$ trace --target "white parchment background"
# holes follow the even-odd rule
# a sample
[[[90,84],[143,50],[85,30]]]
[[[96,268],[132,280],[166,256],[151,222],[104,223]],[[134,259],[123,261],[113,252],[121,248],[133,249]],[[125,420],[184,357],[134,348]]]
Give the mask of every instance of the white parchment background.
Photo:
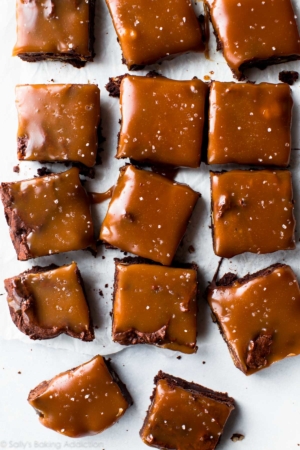
[[[86,252],[77,252],[37,259],[30,262],[17,262],[4,217],[0,213],[0,295],[0,351],[0,393],[0,447],[17,448],[58,448],[72,445],[81,448],[98,448],[108,450],[135,450],[146,448],[138,435],[148,404],[154,375],[161,369],[220,391],[227,391],[237,400],[237,409],[230,420],[219,448],[225,450],[235,448],[242,450],[293,450],[300,444],[300,358],[286,360],[260,373],[247,378],[234,367],[226,347],[215,325],[211,323],[210,313],[204,301],[199,306],[198,353],[194,355],[183,355],[181,360],[176,359],[177,353],[144,346],[126,349],[112,342],[110,334],[111,322],[110,316],[113,279],[113,258],[122,255],[119,251],[106,251],[100,248],[96,259]],[[123,163],[114,159],[120,117],[118,100],[110,98],[104,88],[109,76],[116,76],[128,71],[121,63],[121,53],[112,24],[103,0],[97,0],[96,29],[96,60],[79,70],[67,65],[51,62],[29,64],[10,56],[15,40],[15,0],[0,0],[0,137],[0,181],[19,180],[34,177],[39,164],[20,164],[20,174],[13,173],[12,168],[17,164],[16,151],[16,138],[17,120],[14,99],[14,88],[17,83],[46,83],[53,79],[55,83],[97,83],[101,90],[101,108],[103,133],[107,140],[104,145],[103,164],[97,168],[96,179],[85,184],[89,190],[103,192],[116,182],[119,168]],[[98,353],[103,355],[114,354],[113,361],[133,395],[135,404],[116,426],[98,436],[72,441],[41,426],[26,402],[28,391],[41,381],[81,363]],[[11,322],[4,293],[3,279],[17,274],[36,264],[46,265],[50,263],[65,264],[73,260],[78,263],[83,276],[92,310],[94,323],[98,326],[95,342],[85,343],[63,335],[50,341],[34,342],[18,331]],[[202,194],[177,257],[180,261],[197,261],[201,275],[200,283],[203,291],[214,272],[219,259],[213,253],[210,229],[210,201],[208,167],[204,164],[197,170],[181,169],[176,180],[187,183]],[[190,79],[194,76],[204,79],[205,74],[216,80],[231,81],[233,77],[221,54],[216,54],[214,37],[211,33],[210,60],[199,54],[185,55],[140,72],[141,76],[154,68],[164,75],[176,79]],[[299,232],[296,233],[297,250],[258,256],[246,254],[234,258],[223,264],[222,272],[229,268],[241,275],[258,270],[276,262],[285,262],[291,265],[300,280],[300,255]],[[293,131],[293,149],[291,167],[293,178],[297,223],[300,218],[299,170],[300,166],[300,82],[292,87],[294,100]],[[278,73],[282,70],[300,70],[299,62],[271,67],[262,72],[255,69],[248,72],[249,80],[258,81],[278,82]],[[97,233],[107,207],[106,203],[92,207]],[[229,438],[233,432],[243,433],[246,437],[243,442],[233,443]],[[295,12],[300,16],[300,0],[294,0]],[[198,13],[202,12],[202,2],[194,6]],[[197,250],[192,255],[187,251],[190,244]],[[56,170],[65,170],[64,166],[57,165]],[[104,297],[99,296],[99,288],[103,291]]]

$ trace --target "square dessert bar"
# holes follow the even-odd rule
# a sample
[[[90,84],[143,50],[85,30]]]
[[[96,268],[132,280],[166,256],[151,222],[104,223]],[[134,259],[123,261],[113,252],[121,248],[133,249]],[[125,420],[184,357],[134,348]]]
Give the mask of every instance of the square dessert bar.
[[[222,335],[227,344],[234,363],[241,371],[248,375],[266,367],[286,357],[300,355],[300,288],[295,275],[290,266],[283,264],[275,264],[263,270],[240,279],[235,274],[229,273],[217,282],[213,281],[209,287],[207,293],[208,301],[219,326]]]
[[[234,400],[226,394],[213,391],[202,386],[167,374],[160,371],[154,380],[156,386],[151,399],[152,402],[147,413],[140,435],[144,443],[150,446],[162,449],[183,450],[183,449],[206,450],[214,450],[218,444],[226,423],[234,407]]]
[[[123,61],[131,71],[164,59],[171,59],[180,54],[192,51],[204,51],[204,46],[202,36],[201,28],[190,0],[150,0],[145,8],[144,0],[106,0],[113,22],[123,54]]]
[[[69,161],[79,163],[91,168],[95,164],[98,151],[98,128],[100,124],[100,91],[97,85],[89,84],[83,85],[61,84],[55,85],[20,85],[16,87],[16,102],[19,123],[17,136],[18,148],[18,159],[45,162],[65,162]]]
[[[192,190],[189,186],[177,183],[155,173],[139,169],[130,164],[120,169],[120,174],[114,189],[110,203],[100,231],[100,240],[109,245],[145,258],[167,265],[171,264],[178,246],[185,232],[191,216],[200,194]]]
[[[233,170],[228,172],[219,173],[214,171],[210,173],[211,184],[213,240],[215,254],[227,258],[246,252],[261,254],[270,253],[280,250],[295,249],[294,231],[295,225],[292,183],[292,174],[286,170],[269,170],[253,171]]]
[[[46,339],[53,338],[63,333],[75,338],[91,342],[94,338],[94,333],[81,275],[76,263],[71,264],[60,267],[53,265],[46,267],[36,266],[14,277],[4,280],[4,284],[8,295],[7,300],[12,320],[19,330],[33,339]]]
[[[32,258],[82,249],[90,249],[93,253],[96,250],[89,198],[80,181],[78,168],[73,168],[65,172],[22,181],[1,184],[0,192],[5,211],[6,220],[10,228],[10,235],[19,260],[24,261]]]
[[[210,90],[209,113],[209,139],[207,160],[209,164],[223,164],[230,163],[260,165],[289,166],[291,148],[291,125],[293,101],[290,87],[286,84],[277,84],[263,83],[256,85],[245,83],[233,83],[213,82]]]
[[[204,133],[205,111],[208,86],[200,80],[181,81],[171,80],[161,76],[153,77],[142,77],[126,75],[122,80],[120,91],[120,104],[122,116],[121,130],[119,138],[117,158],[130,158],[136,161],[164,165],[195,167],[200,167],[201,153]]]
[[[49,381],[44,381],[29,393],[28,401],[38,414],[40,422],[46,427],[66,436],[75,438],[94,435],[100,433],[115,423],[133,403],[130,395],[126,388],[112,368],[110,363],[98,354],[91,360],[75,368],[59,374]]]
[[[17,42],[13,51],[13,56],[18,56],[25,61],[32,62],[46,60],[55,60],[69,63],[78,68],[83,67],[87,61],[93,61],[94,55],[93,45],[94,43],[94,28],[95,0],[53,0],[45,2],[45,0],[16,0],[17,10]]]
[[[185,353],[194,353],[197,349],[196,345],[197,325],[197,265],[190,265],[185,268],[169,267],[152,264],[139,258],[126,258],[122,260],[115,260],[115,278],[113,302],[113,315],[112,336],[114,341],[123,345],[142,344],[151,344]]]
[[[300,39],[291,0],[211,0],[204,0],[210,11],[210,16],[218,42],[218,49],[222,50],[225,58],[234,75],[239,79],[243,79],[243,73],[246,69],[254,66],[263,69],[272,64],[277,64],[300,59]]]

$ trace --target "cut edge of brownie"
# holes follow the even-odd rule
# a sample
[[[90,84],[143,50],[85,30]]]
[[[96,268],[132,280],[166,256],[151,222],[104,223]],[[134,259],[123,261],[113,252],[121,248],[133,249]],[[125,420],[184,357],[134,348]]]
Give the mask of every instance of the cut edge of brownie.
[[[89,39],[88,46],[90,55],[82,55],[78,53],[73,49],[71,49],[67,52],[56,53],[48,52],[23,52],[16,55],[17,56],[24,61],[29,62],[37,62],[50,60],[54,61],[58,61],[64,63],[68,63],[77,68],[81,68],[85,66],[87,62],[92,62],[95,56],[94,47],[95,36],[94,35],[95,9],[95,0],[89,0]]]
[[[134,403],[132,398],[127,388],[126,384],[124,384],[118,375],[113,368],[110,359],[107,359],[103,357],[104,362],[113,380],[119,387],[123,396],[128,404],[128,408],[129,407]]]
[[[220,264],[212,281],[207,288],[205,292],[205,297],[208,302],[222,337],[227,345],[232,359],[236,367],[246,375],[252,375],[251,368],[256,371],[264,366],[264,362],[270,353],[273,340],[271,334],[261,334],[256,337],[255,340],[250,341],[251,348],[248,348],[245,358],[246,363],[243,364],[230,342],[227,338],[226,334],[218,317],[214,312],[208,300],[208,295],[210,291],[219,287],[231,287],[236,282],[243,285],[256,278],[260,277],[267,276],[280,267],[291,267],[282,263],[275,263],[275,264],[251,274],[249,273],[239,279],[236,274],[229,272],[224,274],[222,278],[218,281],[216,280],[220,266]]]
[[[142,257],[133,257],[129,256],[124,258],[114,258],[115,265],[114,282],[114,287],[112,295],[112,302],[113,306],[111,314],[112,320],[112,340],[124,346],[140,344],[147,344],[161,346],[164,340],[168,326],[169,325],[165,325],[155,332],[150,333],[142,332],[132,328],[122,332],[114,332],[114,306],[115,298],[118,288],[118,264],[131,265],[147,264],[157,266],[162,268],[166,267],[160,264]],[[195,263],[179,263],[175,262],[170,266],[166,266],[169,268],[189,269],[195,271],[197,275],[197,289],[195,297],[197,301],[199,295],[198,272],[198,265]],[[196,341],[195,342],[195,346],[190,348],[196,352],[197,348]]]
[[[223,429],[231,413],[235,408],[235,402],[233,398],[228,396],[228,394],[215,391],[193,382],[189,382],[181,378],[170,375],[160,370],[154,379],[155,386],[153,390],[152,394],[150,398],[150,405],[147,411],[146,416],[144,420],[143,425],[139,433],[141,437],[144,430],[147,424],[148,419],[151,413],[151,409],[154,403],[157,385],[160,380],[166,380],[169,386],[172,388],[178,387],[182,389],[191,393],[196,396],[203,396],[220,403],[224,404],[228,407],[229,411],[228,417],[223,425]],[[158,443],[152,446],[160,446],[157,448],[165,448],[162,443]],[[221,437],[220,435],[218,442],[217,441],[216,446]]]
[[[51,339],[63,334],[88,342],[94,340],[94,330],[89,303],[87,299],[85,287],[78,265],[76,271],[78,282],[83,291],[89,314],[89,325],[88,330],[78,333],[72,331],[67,328],[43,328],[38,325],[27,323],[24,319],[23,315],[34,303],[34,297],[28,292],[27,292],[24,285],[22,285],[22,291],[16,293],[20,299],[20,312],[17,312],[8,304],[9,309],[12,320],[16,327],[23,333],[33,340],[38,340]],[[45,273],[64,266],[59,266],[52,264],[44,267],[38,266],[33,266],[32,268],[25,271],[16,276],[4,280],[4,285],[7,292],[7,299],[14,298],[14,291],[17,290],[16,286],[14,286],[14,280],[19,277],[22,281],[22,277],[31,274]]]

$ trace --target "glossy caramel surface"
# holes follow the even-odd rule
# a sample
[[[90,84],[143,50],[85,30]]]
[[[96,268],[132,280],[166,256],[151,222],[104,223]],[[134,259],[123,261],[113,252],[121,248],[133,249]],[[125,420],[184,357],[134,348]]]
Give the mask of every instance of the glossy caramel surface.
[[[129,68],[136,65],[146,65],[154,63],[159,60],[173,57],[176,55],[192,51],[202,51],[204,48],[200,26],[190,0],[149,0],[146,8],[143,0],[105,0],[109,9],[122,51],[125,62]]]
[[[161,347],[193,354],[196,350],[197,312],[197,270],[165,267],[148,264],[135,264],[117,263],[116,268],[116,288],[114,296],[113,315],[113,339],[119,342],[118,333],[122,334],[131,330],[136,330],[144,335],[158,332],[165,326],[166,330],[161,342],[149,342]]]
[[[71,55],[75,53],[87,58],[91,57],[92,53],[89,47],[90,27],[90,8],[89,1],[83,0],[23,0],[16,0],[17,8],[17,42],[13,51],[14,56],[26,53],[48,53],[57,54],[66,53]]]
[[[30,160],[46,162],[58,162],[74,161],[90,167],[95,165],[98,148],[98,128],[100,121],[100,92],[98,86],[90,84],[82,85],[58,84],[56,85],[21,85],[16,87],[16,102],[19,123],[18,130],[18,159],[23,160]]]
[[[2,190],[6,190],[10,198],[9,208],[13,210],[13,215],[19,223],[17,229],[22,232],[22,243],[25,247],[28,254],[24,259],[70,251],[89,248],[95,249],[94,232],[88,196],[80,181],[78,168],[73,168],[64,172],[18,182],[2,183]],[[11,236],[13,240],[14,224],[11,222]]]
[[[85,333],[90,329],[90,320],[88,307],[80,280],[77,265],[74,261],[71,265],[56,268],[48,271],[35,273],[26,273],[7,281],[12,281],[13,285],[13,292],[11,296],[8,296],[8,305],[17,313],[22,313],[24,321],[29,325],[37,326],[42,329],[56,329],[61,332],[69,331],[76,334]],[[30,303],[29,308],[23,308],[25,299],[30,297]]]
[[[158,381],[154,397],[147,420],[141,433],[141,437],[145,444],[159,448],[178,450],[214,450],[219,440],[225,424],[229,416],[231,409],[225,404],[195,392],[191,392],[180,387],[170,385],[167,380],[163,379]]]
[[[300,40],[291,0],[205,0],[210,7],[210,14],[213,25],[221,44],[224,56],[229,66],[237,77],[241,78],[242,65],[252,61],[256,63],[260,61],[276,60],[277,58],[281,58],[283,62],[291,55],[300,56]]]
[[[122,117],[122,122],[117,154],[117,158],[131,158],[137,161],[179,166],[199,167],[200,163],[203,134],[206,96],[209,88],[200,80],[180,81],[172,80],[162,77],[139,77],[130,75],[123,78],[120,91],[120,102]]]
[[[39,420],[46,427],[66,436],[73,437],[80,437],[98,434],[115,423],[125,412],[129,406],[122,393],[118,385],[113,379],[102,357],[98,355],[88,362],[76,368],[58,375],[48,382],[44,382],[34,390],[30,392],[28,400],[31,405],[35,408],[40,416]]]
[[[175,183],[155,173],[139,169],[131,165],[127,165],[121,169],[109,206],[100,231],[100,239],[110,245],[143,257],[148,258],[166,265],[170,265],[180,242],[186,230],[191,214],[200,195],[186,185]]]
[[[286,357],[300,354],[300,291],[298,282],[294,273],[289,266],[284,265],[275,269],[269,274],[256,277],[245,282],[235,281],[232,286],[213,286],[209,289],[208,300],[226,339],[237,356],[243,371],[248,374],[252,373]],[[250,343],[259,336],[267,334],[271,335],[272,339],[271,351],[265,366],[255,369],[248,367],[246,357]]]
[[[293,102],[290,87],[286,84],[278,84],[262,83],[257,85],[246,83],[233,83],[213,82],[210,91],[208,164],[225,164],[230,163],[260,165],[289,166],[291,146],[291,123]]]
[[[214,250],[216,255],[228,258],[246,252],[261,254],[274,252],[278,250],[295,249],[294,230],[295,226],[292,185],[292,177],[290,172],[286,170],[280,171],[271,170],[251,171],[233,170],[225,173],[217,173],[211,172],[212,206],[212,215]]]

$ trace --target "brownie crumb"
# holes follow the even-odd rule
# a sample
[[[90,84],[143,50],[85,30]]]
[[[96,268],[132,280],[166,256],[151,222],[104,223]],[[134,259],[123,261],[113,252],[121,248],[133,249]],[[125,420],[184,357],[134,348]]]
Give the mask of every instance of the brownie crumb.
[[[239,433],[234,433],[230,439],[234,442],[241,441],[245,439],[245,436]]]
[[[190,245],[188,248],[188,252],[190,253],[194,253],[195,251],[195,249],[193,245]]]
[[[38,169],[37,170],[37,176],[39,176],[39,177],[52,174],[53,172],[46,167],[42,167]]]
[[[109,94],[109,96],[117,98],[120,97],[120,87],[122,80],[127,74],[119,76],[109,78],[109,82],[105,85],[105,87]]]
[[[105,288],[108,288],[109,285],[107,284],[105,284]]]
[[[180,360],[183,358],[181,356],[177,356],[177,359]]]
[[[99,291],[99,295],[102,297],[104,297],[103,291],[100,289]]]
[[[21,374],[21,371],[18,371],[18,374]]]
[[[202,361],[202,364],[206,364],[206,361]]]
[[[105,256],[103,254],[102,257],[103,261],[105,258]]]
[[[20,168],[19,165],[17,165],[13,167],[13,172],[18,173],[20,172]]]
[[[99,329],[99,326],[95,325],[94,326],[95,329]]]
[[[296,71],[281,71],[279,74],[279,80],[284,83],[286,83],[292,86],[299,78],[299,73]]]

